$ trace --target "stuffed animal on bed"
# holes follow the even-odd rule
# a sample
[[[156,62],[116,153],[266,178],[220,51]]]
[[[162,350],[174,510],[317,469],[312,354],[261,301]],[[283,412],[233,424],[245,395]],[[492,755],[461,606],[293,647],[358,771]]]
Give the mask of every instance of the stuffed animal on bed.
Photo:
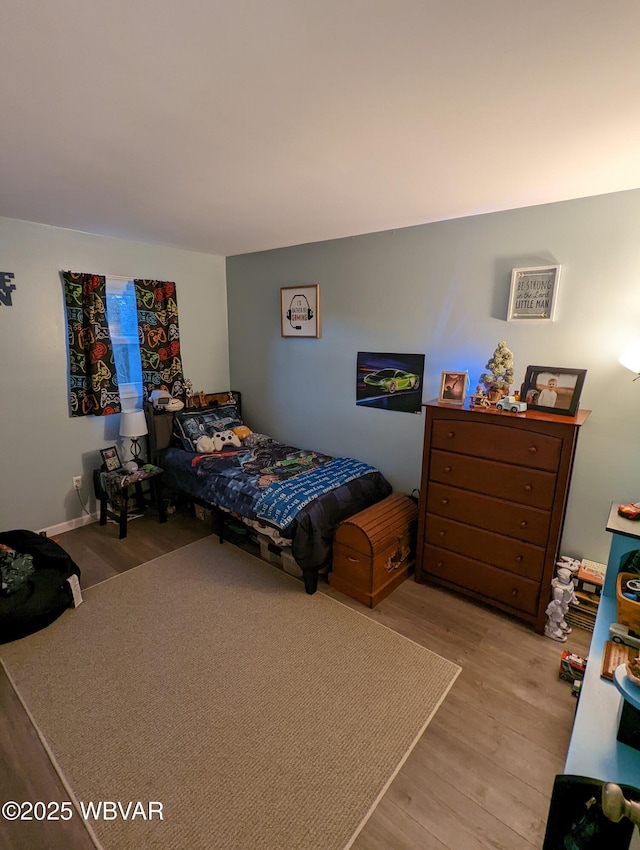
[[[218,432],[211,436],[204,435],[199,438],[196,444],[196,450],[200,453],[208,453],[221,452],[227,446],[241,447],[241,442],[239,438],[232,429],[227,431]]]

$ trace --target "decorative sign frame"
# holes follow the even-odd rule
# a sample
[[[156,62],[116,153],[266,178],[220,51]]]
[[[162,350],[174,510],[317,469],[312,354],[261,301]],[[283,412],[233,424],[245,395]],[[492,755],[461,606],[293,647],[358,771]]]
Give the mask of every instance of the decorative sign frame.
[[[555,321],[561,266],[557,265],[516,268],[512,270],[510,295],[508,308],[507,321]]]
[[[281,287],[280,291],[281,299],[281,337],[306,337],[317,338],[321,337],[320,324],[320,303],[319,284],[288,287]]]

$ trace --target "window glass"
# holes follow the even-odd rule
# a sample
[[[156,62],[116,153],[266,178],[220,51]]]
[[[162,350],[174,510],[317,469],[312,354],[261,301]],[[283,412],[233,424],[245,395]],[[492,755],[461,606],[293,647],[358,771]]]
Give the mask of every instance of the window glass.
[[[107,303],[107,319],[113,347],[120,394],[123,401],[123,407],[140,407],[142,403],[142,376],[135,292],[133,280],[119,280],[106,277]]]

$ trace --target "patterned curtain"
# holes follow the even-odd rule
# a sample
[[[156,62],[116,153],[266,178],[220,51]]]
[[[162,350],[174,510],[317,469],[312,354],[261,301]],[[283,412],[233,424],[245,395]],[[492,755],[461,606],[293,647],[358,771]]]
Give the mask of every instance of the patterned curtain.
[[[134,280],[135,286],[142,367],[143,397],[146,402],[154,389],[162,389],[168,391],[174,398],[184,395],[184,389],[175,283],[149,280]]]
[[[121,412],[121,408],[115,363],[106,315],[106,293],[105,276],[68,272],[62,272],[66,307],[69,356],[69,383],[71,416],[108,415]]]

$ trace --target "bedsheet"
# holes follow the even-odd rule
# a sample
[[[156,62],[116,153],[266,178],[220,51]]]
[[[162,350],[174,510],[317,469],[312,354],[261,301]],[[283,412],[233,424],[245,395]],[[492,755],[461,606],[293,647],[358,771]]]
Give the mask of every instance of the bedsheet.
[[[350,458],[338,458],[280,443],[268,436],[252,434],[250,441],[238,448],[226,448],[221,452],[202,455],[175,447],[168,448],[160,462],[165,471],[165,485],[198,500],[223,509],[240,518],[272,525],[284,539],[291,540],[292,554],[305,575],[305,586],[310,575],[315,574],[317,584],[317,571],[330,563],[334,532],[340,522],[386,497],[393,488],[377,468]]]

